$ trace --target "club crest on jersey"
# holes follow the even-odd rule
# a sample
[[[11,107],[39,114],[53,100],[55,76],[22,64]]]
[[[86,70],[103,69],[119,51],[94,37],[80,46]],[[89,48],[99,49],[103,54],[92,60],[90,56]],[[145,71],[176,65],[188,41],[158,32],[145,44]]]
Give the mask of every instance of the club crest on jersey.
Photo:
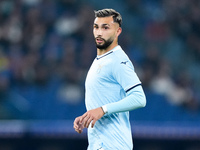
[[[101,69],[103,66],[104,65],[99,64],[96,72],[99,73],[100,73]]]

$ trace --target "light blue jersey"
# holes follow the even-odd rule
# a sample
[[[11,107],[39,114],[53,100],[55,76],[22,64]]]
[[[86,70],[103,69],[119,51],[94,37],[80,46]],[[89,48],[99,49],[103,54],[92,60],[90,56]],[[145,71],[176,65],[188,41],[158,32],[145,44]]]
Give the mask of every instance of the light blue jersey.
[[[85,85],[86,89],[85,99],[86,105],[87,110],[95,109],[104,105],[120,101],[121,100],[126,97],[128,92],[141,83],[138,77],[135,72],[132,64],[128,57],[125,53],[120,46],[116,46],[114,49],[100,56],[97,56],[93,62],[87,76]],[[100,149],[109,150],[132,150],[133,148],[132,138],[130,125],[129,118],[129,113],[127,110],[126,112],[114,113],[109,113],[105,114],[102,118],[98,120],[93,128],[89,127],[88,130],[88,139],[89,143],[88,150],[96,150]]]

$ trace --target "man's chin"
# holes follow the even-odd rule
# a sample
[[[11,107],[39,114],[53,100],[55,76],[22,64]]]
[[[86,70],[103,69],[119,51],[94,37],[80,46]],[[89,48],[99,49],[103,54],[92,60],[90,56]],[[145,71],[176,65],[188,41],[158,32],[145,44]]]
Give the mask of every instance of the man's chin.
[[[109,40],[101,43],[97,43],[96,41],[96,47],[101,50],[105,50],[106,49],[111,45],[113,41]]]
[[[102,50],[106,49],[106,47],[102,46],[95,46],[99,49]]]
[[[96,47],[99,49],[105,49],[106,48],[105,45],[100,44],[96,44]]]

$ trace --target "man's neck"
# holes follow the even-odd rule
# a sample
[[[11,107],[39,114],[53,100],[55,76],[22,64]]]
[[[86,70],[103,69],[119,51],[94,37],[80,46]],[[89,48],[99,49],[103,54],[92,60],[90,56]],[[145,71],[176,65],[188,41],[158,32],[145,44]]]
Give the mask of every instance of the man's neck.
[[[111,50],[115,47],[119,45],[117,44],[113,44],[111,45],[106,49],[98,49],[97,47],[97,55],[99,56],[104,54]]]

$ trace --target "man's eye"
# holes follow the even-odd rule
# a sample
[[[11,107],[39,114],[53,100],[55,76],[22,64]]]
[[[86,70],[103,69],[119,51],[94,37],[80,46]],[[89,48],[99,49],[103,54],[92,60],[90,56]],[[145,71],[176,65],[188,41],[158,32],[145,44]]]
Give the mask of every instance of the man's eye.
[[[104,29],[110,29],[108,27],[104,27]]]

